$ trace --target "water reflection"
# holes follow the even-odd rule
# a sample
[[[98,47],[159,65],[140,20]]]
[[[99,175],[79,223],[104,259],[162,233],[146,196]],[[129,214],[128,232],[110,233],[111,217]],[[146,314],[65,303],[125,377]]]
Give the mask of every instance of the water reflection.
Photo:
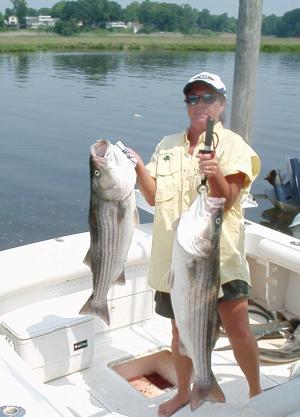
[[[120,65],[120,60],[116,54],[58,54],[53,56],[53,68],[56,70],[55,75],[57,77],[58,73],[63,74],[69,78],[73,77],[77,74],[85,76],[86,80],[96,85],[106,85],[106,77],[108,73],[112,74],[118,70]]]
[[[24,82],[29,81],[30,75],[40,73],[40,68],[47,68],[47,73],[53,72],[52,76],[66,79],[78,76],[84,76],[86,81],[98,85],[106,85],[106,77],[108,73],[111,76],[121,70],[128,71],[126,77],[136,77],[151,78],[155,77],[168,78],[173,82],[177,75],[181,79],[183,73],[187,74],[186,78],[193,75],[196,67],[198,71],[208,69],[212,65],[208,63],[214,60],[216,68],[219,68],[223,75],[224,80],[228,76],[227,85],[231,84],[231,78],[232,54],[228,53],[178,52],[138,52],[133,51],[131,52],[113,52],[77,53],[31,53],[18,54],[2,56],[3,62],[2,66],[10,67],[15,73],[16,81]]]
[[[135,52],[124,55],[124,64],[128,67],[134,68],[137,71],[144,71],[144,76],[146,77],[154,72],[156,75],[162,72],[164,77],[168,77],[170,71],[174,73],[178,73],[178,65],[183,73],[196,63],[200,67],[206,67],[207,61],[210,57],[208,55],[203,53],[193,54],[182,52],[166,52],[162,53],[156,52],[154,55],[153,52],[148,52],[138,53]],[[218,60],[225,60],[225,54],[218,54]],[[167,68],[168,72],[165,71]]]
[[[27,80],[29,76],[30,68],[30,59],[28,54],[21,54],[16,56],[16,60],[14,65],[16,81],[20,82],[21,83],[25,83]]]

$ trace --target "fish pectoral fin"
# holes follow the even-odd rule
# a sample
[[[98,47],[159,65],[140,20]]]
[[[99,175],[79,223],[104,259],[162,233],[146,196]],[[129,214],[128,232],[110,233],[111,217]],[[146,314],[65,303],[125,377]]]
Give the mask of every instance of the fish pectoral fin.
[[[191,283],[196,279],[196,261],[194,260],[190,260],[187,264],[188,277]]]
[[[123,269],[119,276],[118,276],[114,282],[116,284],[121,285],[125,285],[126,281],[124,270],[125,269]]]
[[[200,383],[194,382],[191,394],[191,398],[190,405],[191,411],[194,411],[202,405],[205,401],[225,403],[225,396],[214,376],[212,385],[202,387]]]
[[[83,263],[90,267],[91,267],[91,249],[89,248],[87,252],[83,261]]]

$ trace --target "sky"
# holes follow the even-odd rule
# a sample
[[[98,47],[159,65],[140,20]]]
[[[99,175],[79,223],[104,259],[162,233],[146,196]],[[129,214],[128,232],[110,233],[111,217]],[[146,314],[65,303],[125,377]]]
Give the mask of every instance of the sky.
[[[203,9],[208,9],[211,14],[221,14],[225,12],[230,16],[234,16],[237,17],[238,13],[239,0],[151,0],[160,2],[164,1],[170,3],[185,4],[189,4],[193,7],[201,11]],[[281,16],[288,11],[296,8],[300,8],[300,0],[263,0],[263,14],[267,15],[274,14],[278,16]],[[27,6],[36,9],[44,7],[52,7],[59,0],[27,0]],[[11,8],[12,4],[10,0],[0,0],[0,9],[3,13],[6,8]],[[116,0],[123,8],[134,0]],[[139,0],[140,3],[142,0]]]

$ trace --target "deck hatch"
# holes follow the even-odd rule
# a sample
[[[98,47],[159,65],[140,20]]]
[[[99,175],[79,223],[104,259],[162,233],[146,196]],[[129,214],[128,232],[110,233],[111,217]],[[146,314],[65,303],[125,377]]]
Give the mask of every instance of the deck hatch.
[[[133,357],[120,359],[107,365],[124,379],[143,396],[149,398],[153,398],[161,395],[168,391],[173,390],[176,386],[176,375],[172,355],[169,349],[163,348],[158,351],[150,351],[145,354]]]

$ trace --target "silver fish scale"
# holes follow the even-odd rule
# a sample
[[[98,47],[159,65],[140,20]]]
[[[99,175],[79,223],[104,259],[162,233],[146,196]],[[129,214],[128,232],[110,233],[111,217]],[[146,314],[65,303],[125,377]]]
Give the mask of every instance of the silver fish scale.
[[[98,199],[96,203],[92,206],[92,215],[90,218],[90,229],[91,243],[90,247],[91,269],[93,277],[93,292],[91,296],[79,312],[82,314],[93,314],[98,316],[109,325],[110,321],[107,303],[107,295],[110,287],[116,283],[125,284],[125,280],[119,281],[125,265],[134,230],[134,213],[136,209],[134,191],[131,196],[125,200],[115,202]]]
[[[93,279],[93,290],[92,294],[80,310],[80,314],[92,314],[98,316],[109,326],[110,319],[107,301],[107,295],[110,287],[116,283],[125,284],[124,269],[133,235],[136,209],[134,188],[136,180],[136,172],[133,164],[118,146],[112,145],[110,141],[104,140],[99,140],[90,147],[90,206],[89,211],[90,247],[83,262],[91,267]]]
[[[123,240],[122,236],[124,228],[122,224],[118,225],[117,221],[118,213],[118,203],[110,202],[100,201],[97,210],[97,224],[98,226],[95,231],[91,229],[92,235],[95,233],[99,236],[95,240],[96,245],[92,250],[92,257],[93,261],[92,266],[93,275],[98,285],[95,285],[94,302],[100,302],[106,299],[107,292],[111,285],[120,273],[123,267],[119,267],[119,272],[116,268],[116,260]]]
[[[94,300],[97,302],[101,300],[106,299],[106,295],[109,288],[119,276],[124,268],[133,230],[133,211],[127,203],[127,211],[126,207],[122,206],[122,202],[100,201],[97,210],[98,239],[97,239],[97,252],[94,253],[95,262],[97,265],[97,271],[95,274],[96,281],[101,277],[94,293]],[[131,205],[133,209],[135,205]]]
[[[219,321],[217,307],[220,284],[220,236],[223,212],[223,199],[214,199],[211,205],[207,205],[201,213],[201,204],[196,199],[188,211],[182,215],[177,230],[173,248],[172,265],[172,276],[170,290],[176,325],[178,329],[180,341],[182,346],[181,353],[186,354],[192,359],[194,372],[190,406],[192,411],[199,407],[205,400],[225,402],[225,397],[216,380],[211,368],[211,354],[216,340]],[[206,213],[210,213],[207,217]]]
[[[211,258],[208,260],[206,259],[195,262],[195,275],[192,279],[192,283],[189,294],[190,300],[188,304],[189,310],[189,317],[193,317],[196,319],[188,321],[191,340],[195,340],[199,342],[194,344],[194,366],[195,380],[204,385],[210,385],[212,376],[211,373],[211,352],[215,340],[217,324],[217,304],[219,284],[220,280],[218,268],[218,260]],[[212,253],[218,253],[215,249]]]

